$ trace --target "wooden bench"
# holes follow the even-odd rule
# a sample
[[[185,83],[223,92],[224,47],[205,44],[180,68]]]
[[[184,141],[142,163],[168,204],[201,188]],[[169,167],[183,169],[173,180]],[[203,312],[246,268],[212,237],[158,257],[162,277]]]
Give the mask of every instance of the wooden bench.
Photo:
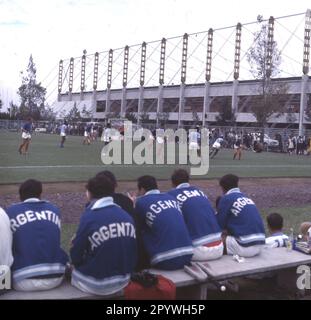
[[[246,258],[244,263],[239,263],[234,260],[232,256],[226,255],[221,258],[221,259],[208,262],[210,274],[214,280],[221,281],[239,277],[243,277],[251,275],[263,274],[268,272],[275,271],[280,275],[279,285],[285,287],[296,285],[296,270],[294,269],[300,265],[306,265],[311,264],[311,255],[307,255],[293,250],[288,252],[286,248],[278,248],[274,249],[263,249],[260,255],[252,258]],[[195,282],[197,285],[197,292],[193,294],[200,299],[205,300],[207,293],[207,286],[208,280],[204,283],[200,283],[187,274],[183,270],[173,271],[165,271],[152,269],[151,271],[155,273],[160,274],[172,280],[176,285],[176,287],[187,286],[193,285]],[[285,278],[286,283],[284,283],[283,278]]]
[[[296,251],[287,251],[286,248],[279,248],[275,249],[263,249],[260,255],[252,258],[246,258],[244,263],[239,263],[234,260],[232,256],[223,256],[221,259],[208,262],[210,274],[214,280],[221,281],[229,279],[274,271],[281,273],[285,270],[291,270],[290,274],[286,274],[286,280],[288,283],[290,277],[296,277],[296,272],[294,268],[300,265],[306,265],[311,264],[311,255],[307,255]],[[118,299],[122,298],[122,293],[107,297],[93,295],[82,292],[71,286],[68,282],[64,282],[60,287],[48,291],[34,292],[18,292],[13,290],[5,294],[0,296],[0,300],[39,299],[39,300],[46,299]],[[207,296],[207,287],[210,279],[201,283],[188,274],[184,270],[168,271],[154,269],[150,269],[150,272],[162,275],[175,283],[177,290],[180,288],[190,287],[194,287],[193,298],[205,300]]]
[[[79,299],[88,300],[93,299],[91,300],[100,299],[117,299],[122,297],[121,292],[117,294],[112,295],[103,297],[85,293],[72,286],[68,281],[63,281],[63,283],[58,287],[50,290],[44,291],[25,292],[19,291],[11,290],[7,293],[0,295],[0,300],[74,300]]]

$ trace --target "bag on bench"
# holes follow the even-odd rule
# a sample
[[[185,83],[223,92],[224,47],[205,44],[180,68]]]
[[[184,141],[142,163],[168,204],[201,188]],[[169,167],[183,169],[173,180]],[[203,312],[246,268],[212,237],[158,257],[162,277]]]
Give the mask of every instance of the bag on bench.
[[[124,290],[125,299],[128,300],[176,300],[176,287],[174,283],[170,280],[166,278],[161,275],[157,275],[145,271],[132,274],[131,280],[127,287]]]

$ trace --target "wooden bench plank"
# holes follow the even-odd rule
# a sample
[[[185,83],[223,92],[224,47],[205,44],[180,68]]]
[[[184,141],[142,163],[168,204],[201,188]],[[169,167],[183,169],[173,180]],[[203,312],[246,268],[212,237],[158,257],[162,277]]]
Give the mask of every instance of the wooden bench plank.
[[[61,286],[50,290],[44,291],[25,292],[12,290],[5,294],[0,296],[0,300],[48,300],[81,299],[115,299],[121,297],[121,292],[113,295],[102,297],[104,296],[99,296],[85,293],[72,286],[68,281],[64,281]]]
[[[198,281],[188,274],[182,269],[174,271],[170,271],[155,269],[150,269],[148,270],[152,273],[161,275],[171,280],[175,285],[177,287],[190,286],[188,285],[198,284]]]
[[[296,267],[300,265],[306,264],[306,265],[311,263],[311,255],[307,255],[293,250],[288,252],[286,248],[269,249],[264,247],[260,255],[250,258],[246,258],[244,263],[239,263],[234,260],[232,256],[223,256],[221,259],[208,262],[210,268],[210,272],[213,278],[220,280],[249,275]]]

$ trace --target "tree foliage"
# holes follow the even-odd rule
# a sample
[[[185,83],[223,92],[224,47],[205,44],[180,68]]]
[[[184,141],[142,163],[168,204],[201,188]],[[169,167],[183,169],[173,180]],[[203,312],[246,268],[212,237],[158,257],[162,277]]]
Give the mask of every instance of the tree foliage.
[[[161,127],[165,127],[165,126],[169,119],[169,112],[163,112],[165,111],[158,113],[158,120]]]
[[[48,105],[46,106],[41,111],[41,120],[54,121],[56,118],[56,114],[53,109],[49,106]]]
[[[144,111],[140,114],[139,118],[140,117],[141,124],[145,124],[149,122],[150,116],[148,112]]]
[[[68,114],[64,117],[67,121],[77,121],[81,120],[81,115],[77,107],[76,102],[75,102],[73,107],[69,110]]]
[[[306,120],[311,122],[311,94],[308,94],[307,97],[307,104],[305,112],[305,118]]]
[[[232,109],[231,97],[225,97],[220,105],[220,109],[219,113],[216,117],[217,125],[227,126],[231,126],[235,124],[236,118]]]
[[[9,112],[1,112],[2,106],[3,104],[1,98],[0,101],[0,119],[9,119],[10,117]]]
[[[45,101],[46,89],[40,85],[42,84],[37,82],[36,76],[37,70],[31,54],[29,61],[27,69],[25,75],[22,71],[21,74],[23,75],[22,80],[22,84],[19,88],[17,94],[19,95],[21,102],[19,110],[20,117],[25,117],[30,116],[36,120],[41,119],[41,114],[45,107]]]
[[[19,108],[17,104],[15,104],[12,100],[9,105],[9,111],[11,120],[12,119],[17,119],[19,114]]]
[[[125,114],[125,118],[129,121],[131,121],[133,123],[137,123],[137,117],[135,113],[130,111],[127,111]]]
[[[268,33],[268,24],[260,24],[261,26],[259,31],[254,35],[254,44],[247,55],[247,59],[250,65],[250,70],[255,79],[259,80],[259,86],[256,98],[253,99],[251,107],[252,112],[256,118],[259,125],[266,126],[270,116],[275,113],[279,115],[283,114],[286,110],[284,98],[288,90],[287,84],[274,81],[270,78],[280,75],[281,53],[278,48],[277,43],[274,39],[271,43],[271,63],[268,65],[268,54],[269,50]]]
[[[86,108],[85,104],[82,109],[81,114],[82,118],[91,118],[92,116],[92,112],[86,109]]]

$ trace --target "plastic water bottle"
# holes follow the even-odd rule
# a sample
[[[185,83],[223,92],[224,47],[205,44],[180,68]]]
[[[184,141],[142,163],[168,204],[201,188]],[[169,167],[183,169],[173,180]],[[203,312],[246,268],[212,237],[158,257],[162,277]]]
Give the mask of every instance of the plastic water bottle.
[[[292,229],[291,227],[290,232],[289,238],[286,245],[287,249],[287,251],[289,251],[293,250],[294,235],[293,234],[293,227]]]

